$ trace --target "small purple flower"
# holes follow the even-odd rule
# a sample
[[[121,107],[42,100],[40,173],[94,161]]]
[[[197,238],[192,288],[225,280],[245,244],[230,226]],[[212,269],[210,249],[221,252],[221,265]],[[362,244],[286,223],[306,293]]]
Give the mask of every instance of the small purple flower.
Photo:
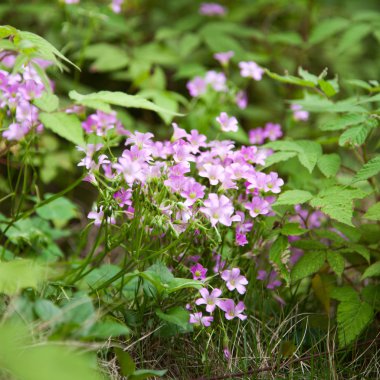
[[[229,51],[225,52],[214,53],[214,57],[222,66],[226,66],[229,62],[230,59],[234,56],[234,52],[232,51]]]
[[[280,178],[279,178],[277,173],[273,172],[270,172],[266,177],[266,183],[264,187],[264,191],[270,191],[273,193],[280,193],[281,191],[281,186],[285,185],[284,184],[284,181]]]
[[[268,281],[266,287],[268,289],[272,290],[276,288],[277,287],[281,286],[282,282],[278,279],[278,276],[277,272],[273,270],[268,274],[267,271],[263,270],[259,270],[256,278],[261,281]]]
[[[5,138],[10,141],[18,141],[22,139],[29,131],[28,127],[24,125],[16,123],[11,123],[8,127],[8,129],[3,132],[2,135]]]
[[[207,268],[204,268],[201,264],[197,263],[197,264],[191,267],[190,270],[193,275],[193,279],[196,280],[203,280],[206,278]]]
[[[212,70],[207,72],[205,78],[205,82],[210,85],[215,91],[220,92],[224,92],[227,90],[226,83],[226,77],[224,73],[217,72]]]
[[[264,199],[258,196],[254,196],[251,202],[247,203],[244,205],[247,210],[249,210],[249,212],[250,216],[254,218],[258,216],[259,215],[265,215],[269,213],[270,211],[270,204]]]
[[[263,144],[266,137],[266,134],[263,128],[259,127],[249,131],[249,139],[250,143],[255,145],[259,145]]]
[[[192,80],[187,83],[187,88],[189,92],[192,97],[197,97],[205,93],[207,88],[207,84],[205,80],[201,77],[197,76]]]
[[[189,180],[184,185],[181,194],[182,197],[186,198],[185,202],[183,203],[187,206],[191,206],[199,199],[203,199],[204,195],[205,186],[203,186],[199,183],[194,180],[193,181]]]
[[[293,112],[293,116],[295,120],[300,121],[307,121],[309,118],[309,112],[305,110],[303,110],[302,106],[297,104],[292,104],[291,107],[290,107]]]
[[[232,116],[230,118],[226,112],[222,112],[216,119],[216,121],[220,124],[222,131],[227,132],[237,132],[238,130],[238,122],[236,118]]]
[[[125,205],[130,206],[132,205],[132,190],[130,189],[124,190],[126,189],[121,189],[114,194],[114,198],[118,203],[120,207],[124,207]]]
[[[124,0],[112,0],[111,6],[111,10],[112,9],[114,13],[121,13],[121,9],[122,5],[124,2]]]
[[[225,282],[226,280],[226,285],[229,290],[232,291],[236,289],[237,290],[239,294],[243,294],[247,291],[245,285],[249,284],[245,276],[241,275],[240,274],[240,269],[238,268],[234,268],[231,270],[226,270],[222,272],[221,277]]]
[[[218,183],[223,181],[225,175],[225,171],[222,165],[205,164],[201,170],[199,172],[199,176],[204,177],[209,179],[211,185],[217,185]]]
[[[225,312],[225,317],[227,320],[231,320],[235,318],[236,317],[242,320],[246,320],[247,316],[242,314],[242,313],[245,309],[245,304],[241,301],[236,305],[235,305],[233,300],[232,299],[228,299],[219,302],[218,307]]]
[[[283,136],[283,133],[280,124],[268,123],[265,126],[264,133],[265,137],[272,141],[274,141],[278,139]]]
[[[211,293],[210,295],[209,291],[205,288],[203,288],[199,290],[199,291],[202,297],[203,298],[200,298],[195,301],[196,305],[200,305],[205,304],[206,306],[206,311],[210,313],[214,311],[220,300],[219,298],[222,293],[221,289],[215,288]]]
[[[221,5],[217,3],[202,3],[199,9],[199,13],[203,15],[210,16],[222,16],[226,14],[226,8]]]
[[[252,61],[248,61],[250,62],[241,62],[239,63],[240,73],[242,77],[250,77],[257,81],[261,80],[265,70],[262,68],[256,63]]]
[[[237,105],[240,109],[244,109],[247,107],[248,103],[248,99],[246,91],[241,90],[236,94],[235,101]]]
[[[201,325],[205,327],[209,327],[210,326],[212,321],[213,321],[213,316],[203,316],[202,312],[195,312],[197,313],[190,314],[190,318],[189,323],[194,324],[199,326]]]

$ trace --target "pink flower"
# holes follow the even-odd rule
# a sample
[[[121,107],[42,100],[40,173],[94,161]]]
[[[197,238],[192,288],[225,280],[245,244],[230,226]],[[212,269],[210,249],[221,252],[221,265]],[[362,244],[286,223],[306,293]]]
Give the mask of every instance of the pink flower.
[[[223,181],[225,173],[223,166],[220,165],[204,164],[202,169],[199,172],[199,176],[204,177],[209,179],[211,185],[217,185],[218,183]]]
[[[130,136],[126,141],[125,145],[127,145],[131,144],[135,145],[140,149],[144,149],[142,148],[150,147],[152,144],[151,138],[155,136],[150,132],[146,133],[142,133],[137,131],[135,133],[130,135]]]
[[[264,188],[264,191],[270,191],[273,193],[279,193],[281,192],[281,188],[280,187],[284,185],[284,181],[280,178],[279,178],[277,173],[274,172],[270,172],[266,177],[266,184]]]
[[[283,136],[283,133],[280,124],[268,123],[265,126],[264,133],[265,137],[272,141],[274,141]]]
[[[175,141],[179,139],[185,138],[189,137],[188,136],[187,132],[183,129],[179,127],[177,123],[172,123],[173,131],[174,129],[171,141]]]
[[[212,226],[215,226],[218,222],[226,226],[231,226],[232,222],[241,220],[241,216],[237,215],[232,216],[234,212],[234,208],[231,201],[224,195],[219,196],[214,193],[210,193],[208,199],[204,203],[205,207],[201,207],[200,210],[203,213],[210,219]]]
[[[203,298],[200,298],[195,301],[196,305],[200,305],[205,304],[206,306],[206,311],[210,313],[212,313],[215,309],[217,305],[220,300],[219,298],[222,293],[221,289],[215,288],[211,293],[210,295],[209,291],[205,288],[203,288],[199,290],[199,291],[202,297]]]
[[[254,196],[251,202],[247,203],[244,205],[247,210],[249,210],[249,213],[252,218],[256,217],[259,215],[264,215],[269,213],[270,211],[270,204],[264,199],[260,197],[256,196]]]
[[[184,204],[187,206],[191,206],[199,199],[203,199],[204,195],[205,186],[203,186],[199,183],[194,180],[188,180],[184,185],[182,189],[181,196],[187,199],[185,200]]]
[[[242,77],[250,77],[257,81],[261,80],[265,70],[258,65],[254,62],[252,61],[248,61],[250,62],[240,62],[239,65],[240,69],[240,73]]]
[[[113,164],[113,168],[119,173],[123,175],[124,179],[131,187],[135,181],[144,182],[146,177],[145,173],[147,165],[138,161],[134,161],[128,156],[124,156],[118,158],[118,163]]]
[[[194,155],[195,154],[199,152],[199,148],[204,147],[206,147],[206,141],[207,139],[205,135],[201,134],[199,134],[198,130],[191,130],[190,134],[187,135],[187,139],[189,142],[191,146],[191,151]]]
[[[226,66],[231,58],[234,56],[234,52],[232,51],[228,51],[226,52],[222,52],[216,53],[214,54],[214,58],[219,61],[222,66]]]
[[[210,85],[215,91],[220,92],[224,92],[227,90],[226,83],[226,77],[224,73],[222,73],[214,71],[208,71],[206,74],[205,78],[205,82]]]
[[[112,0],[111,6],[111,10],[112,9],[114,13],[120,13],[121,11],[121,7],[124,1],[125,0]]]
[[[229,290],[232,291],[236,289],[237,290],[239,294],[244,294],[246,291],[245,285],[249,284],[248,283],[247,278],[242,275],[240,275],[240,269],[238,268],[234,268],[231,270],[226,270],[222,272],[221,277],[225,282],[226,280],[226,285]]]
[[[13,141],[18,141],[22,139],[29,131],[30,130],[27,126],[20,124],[15,123],[11,123],[8,127],[8,129],[3,132],[2,135],[5,138],[10,141],[15,140]]]
[[[263,144],[266,137],[266,134],[263,128],[259,127],[258,128],[250,130],[249,133],[249,139],[251,144],[259,145]]]
[[[207,88],[207,84],[205,80],[201,77],[197,76],[192,80],[187,83],[187,88],[189,92],[192,97],[197,97],[205,93]]]
[[[227,113],[226,112],[222,112],[216,119],[219,124],[220,124],[222,131],[227,132],[237,132],[238,130],[238,122],[236,118],[234,117],[229,117]]]
[[[309,112],[305,110],[303,110],[302,106],[297,104],[292,104],[291,107],[290,107],[293,112],[293,116],[295,120],[300,121],[307,121],[309,118]]]
[[[244,109],[247,107],[248,103],[248,99],[247,94],[245,91],[241,90],[236,94],[235,101],[237,105],[240,109]]]
[[[124,207],[125,205],[130,206],[132,205],[132,190],[130,189],[124,190],[126,189],[121,189],[114,194],[114,198],[118,203],[120,207]]]
[[[203,316],[202,312],[195,312],[197,313],[190,314],[190,318],[189,323],[197,325],[203,325],[204,327],[208,327],[210,326],[212,321],[213,321],[213,317],[211,316]]]
[[[100,208],[99,206],[99,211],[90,211],[87,217],[94,220],[94,225],[98,227],[99,226],[101,225],[103,220],[104,220],[104,213],[102,205]],[[112,216],[106,218],[107,223],[111,224],[115,224],[115,220],[114,217],[110,217]]]
[[[241,300],[235,307],[234,301],[231,299],[226,299],[228,300],[220,301],[218,305],[220,307],[219,308],[225,312],[225,317],[227,320],[231,320],[235,318],[236,317],[242,320],[246,320],[247,316],[242,314],[242,313],[245,309],[245,305]]]
[[[219,4],[215,3],[202,3],[199,9],[199,13],[203,15],[210,16],[221,16],[226,14],[226,8]]]
[[[201,264],[197,263],[197,264],[191,267],[190,270],[193,275],[193,279],[196,280],[203,280],[206,278],[207,268],[204,268]]]

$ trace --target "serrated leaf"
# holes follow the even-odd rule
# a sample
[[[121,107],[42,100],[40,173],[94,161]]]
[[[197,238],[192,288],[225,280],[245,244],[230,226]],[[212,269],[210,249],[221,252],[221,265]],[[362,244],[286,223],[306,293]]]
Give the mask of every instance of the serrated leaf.
[[[292,282],[297,281],[317,272],[323,265],[325,261],[326,257],[326,251],[311,251],[304,254],[297,262],[293,268],[291,272],[291,278]]]
[[[337,92],[333,85],[328,81],[322,80],[318,80],[318,83],[321,89],[326,95],[326,96],[330,97],[334,96]]]
[[[347,19],[339,18],[328,18],[317,23],[317,25],[312,30],[308,42],[311,45],[317,44],[334,35],[349,26],[349,22]]]
[[[327,254],[327,260],[330,266],[336,274],[340,277],[344,271],[345,263],[344,257],[338,252],[336,251],[328,251]]]
[[[43,111],[48,112],[52,112],[57,110],[59,106],[59,98],[55,95],[51,93],[47,92],[45,92],[42,96],[34,100],[33,102],[37,107]]]
[[[320,127],[321,130],[330,131],[340,130],[350,126],[356,125],[364,122],[368,119],[368,115],[366,114],[357,114],[349,113],[338,117],[333,120],[328,122],[324,124]]]
[[[370,207],[364,215],[365,218],[372,220],[380,220],[380,202],[378,202]]]
[[[372,128],[372,127],[366,124],[362,125],[361,125],[347,129],[345,132],[343,132],[339,139],[339,145],[341,146],[345,146],[347,145],[357,147],[357,146],[361,146],[366,140]]]
[[[298,153],[294,152],[279,151],[272,154],[268,157],[265,160],[265,164],[263,167],[265,168],[270,166],[279,162],[286,161],[291,158],[295,156]]]
[[[364,329],[372,320],[374,315],[373,310],[371,306],[365,302],[361,302],[358,300],[354,301],[353,299],[348,302],[343,301],[338,305],[337,312],[338,334],[339,345],[342,347],[346,346],[353,342],[360,334]]]
[[[46,128],[51,130],[55,133],[67,140],[79,146],[84,146],[85,144],[84,138],[83,129],[79,120],[77,116],[72,114],[67,114],[63,112],[58,112],[54,113],[40,113],[39,118],[40,120]]]
[[[85,105],[92,107],[97,104],[98,105],[102,103],[108,105],[114,105],[129,108],[137,108],[151,110],[160,113],[166,113],[172,115],[182,116],[182,114],[177,113],[158,106],[152,102],[142,97],[135,95],[131,95],[121,92],[102,91],[85,95],[80,94],[74,90],[69,92],[69,97],[73,100],[80,104]]]
[[[288,266],[289,256],[290,255],[289,250],[289,244],[288,240],[285,236],[279,235],[272,245],[269,252],[269,259],[274,267],[284,280],[289,284],[290,278]]]
[[[313,196],[310,192],[301,190],[289,190],[280,194],[280,195],[274,204],[274,206],[285,205],[293,205],[302,204],[310,200]]]
[[[380,173],[380,155],[376,157],[375,157],[364,164],[361,168],[355,175],[352,181],[352,183],[354,183],[360,181],[366,180]]]
[[[370,266],[366,269],[361,277],[361,280],[363,280],[369,277],[380,276],[380,261],[378,261]]]
[[[353,199],[362,199],[369,194],[359,189],[348,188],[341,186],[334,186],[323,190],[309,202],[312,207],[319,208],[326,214],[340,222],[353,226],[351,219],[353,215]]]
[[[344,287],[336,287],[331,290],[330,295],[333,298],[342,302],[357,302],[359,301],[359,297],[357,292],[351,287],[347,286],[342,286]]]
[[[327,177],[334,177],[337,173],[339,170],[341,162],[340,156],[338,154],[332,153],[334,154],[325,154],[319,157],[317,164],[321,172]]]

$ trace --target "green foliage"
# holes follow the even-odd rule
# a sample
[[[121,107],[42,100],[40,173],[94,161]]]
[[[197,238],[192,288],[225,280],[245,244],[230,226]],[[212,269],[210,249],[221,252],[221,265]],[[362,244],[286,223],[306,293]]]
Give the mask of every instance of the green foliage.
[[[313,196],[310,192],[301,190],[289,190],[282,193],[281,193],[276,202],[275,205],[279,206],[280,205],[291,205],[302,204],[310,200]]]
[[[323,265],[326,259],[326,252],[322,251],[310,251],[300,258],[300,260],[296,263],[291,272],[291,278],[292,282],[302,279],[313,274],[319,270]]]

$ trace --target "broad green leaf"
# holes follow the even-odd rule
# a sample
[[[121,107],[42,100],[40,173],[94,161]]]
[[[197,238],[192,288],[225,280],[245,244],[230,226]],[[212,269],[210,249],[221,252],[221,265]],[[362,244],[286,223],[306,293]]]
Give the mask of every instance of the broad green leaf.
[[[163,311],[159,310],[156,311],[157,316],[161,319],[165,321],[176,325],[184,329],[186,329],[188,325],[189,321],[189,312],[184,309],[184,308],[177,306],[172,308],[171,308],[164,313]]]
[[[0,262],[0,293],[3,293],[7,295],[14,295],[18,293],[23,289],[28,288],[36,288],[43,282],[47,280],[49,272],[49,268],[48,268],[30,260],[24,259],[19,259],[9,262]]]
[[[365,214],[364,217],[371,220],[380,220],[380,202],[378,202],[370,207]]]
[[[95,321],[95,309],[89,296],[83,292],[78,292],[70,299],[65,301],[62,310],[64,314],[64,320],[71,323],[75,324],[79,326],[88,325],[92,325]]]
[[[48,300],[44,299],[40,299],[36,301],[34,305],[34,309],[37,315],[40,319],[44,321],[48,321],[57,322],[60,318],[62,316],[62,312],[61,309],[52,302]]]
[[[291,158],[297,155],[297,153],[295,152],[280,151],[272,154],[268,157],[265,160],[265,164],[263,167],[265,168],[270,166],[279,162],[286,161]]]
[[[43,111],[48,112],[52,112],[57,110],[59,106],[59,98],[55,95],[51,93],[47,92],[43,92],[45,93],[40,97],[34,100],[33,102],[37,107]]]
[[[368,114],[360,114],[348,113],[335,118],[335,119],[324,124],[320,126],[320,130],[331,131],[340,130],[350,126],[356,125],[365,122],[368,118]]]
[[[286,205],[293,205],[302,204],[310,200],[313,196],[310,192],[301,190],[289,190],[280,194],[280,195],[273,206]]]
[[[380,276],[380,261],[378,261],[370,266],[366,269],[361,277],[362,281],[363,280],[369,277]]]
[[[342,302],[357,302],[359,301],[359,297],[357,292],[351,287],[347,286],[342,286],[344,287],[337,287],[333,288],[330,294],[331,297]]]
[[[107,339],[120,336],[124,336],[128,335],[132,332],[126,325],[109,318],[103,321],[99,321],[94,323],[89,330],[85,333],[85,337],[88,338]]]
[[[299,223],[286,223],[281,229],[281,234],[282,234],[286,236],[296,236],[305,234],[308,230],[300,227]]]
[[[347,19],[339,18],[328,18],[318,22],[311,32],[308,42],[311,45],[317,44],[329,38],[339,32],[347,28],[350,24]]]
[[[322,80],[318,80],[318,83],[321,89],[326,95],[326,96],[330,97],[334,96],[337,92],[333,85],[328,81]]]
[[[115,347],[114,349],[117,356],[118,361],[120,365],[120,370],[122,375],[125,376],[129,376],[133,374],[135,372],[136,366],[134,361],[130,354],[126,351],[124,351],[120,348]]]
[[[40,113],[39,118],[46,128],[51,130],[55,133],[67,140],[79,146],[84,146],[85,144],[84,138],[83,129],[79,120],[77,116],[72,114],[67,114],[63,112],[50,113],[46,113],[42,112],[44,113]]]
[[[338,154],[332,153],[334,154],[325,154],[319,157],[317,164],[321,172],[327,177],[334,177],[337,173],[339,170],[341,162],[340,156]]]
[[[352,182],[353,183],[360,181],[366,180],[380,173],[380,155],[376,157],[375,157],[364,164],[361,168],[356,174],[353,179]]]
[[[344,271],[345,263],[344,257],[338,252],[336,251],[328,251],[327,254],[327,260],[330,266],[336,274],[340,277]]]
[[[290,251],[289,250],[289,243],[287,237],[283,236],[284,235],[279,235],[270,248],[269,255],[269,259],[272,264],[277,271],[286,282],[288,285],[290,281],[289,270],[287,264],[289,260]]]
[[[312,207],[319,208],[326,214],[340,222],[353,226],[352,222],[353,210],[353,199],[362,199],[369,194],[359,189],[349,188],[341,186],[333,186],[322,191],[309,202]]]
[[[372,307],[368,303],[357,300],[350,299],[348,302],[344,301],[339,304],[337,311],[338,335],[339,345],[342,347],[346,346],[353,342],[360,334],[364,329],[373,319],[374,313]]]
[[[37,208],[36,212],[40,217],[48,220],[52,220],[57,227],[62,227],[67,224],[67,222],[74,218],[78,217],[78,211],[77,206],[68,199],[64,197],[60,197],[51,202],[50,202],[43,206]],[[46,199],[47,199],[55,194],[48,194]]]
[[[371,32],[372,27],[368,23],[362,24],[351,25],[343,34],[337,47],[337,54],[341,54],[351,47],[360,44],[361,40]]]
[[[58,342],[50,343],[45,341],[40,344],[33,339],[25,326],[20,324],[13,324],[7,323],[0,326],[0,354],[1,368],[6,370],[14,378],[25,380],[99,380],[104,378],[96,369],[96,361],[95,356],[84,352],[79,352],[68,347],[66,342]]]
[[[129,108],[138,108],[150,110],[160,113],[168,113],[166,114],[181,116],[181,114],[165,109],[153,103],[142,97],[135,95],[131,95],[121,92],[102,91],[85,95],[80,94],[74,90],[69,92],[69,97],[73,100],[80,104],[85,105],[92,107],[97,104],[98,106],[99,104],[114,105]]]
[[[200,281],[183,278],[175,278],[168,282],[167,292],[169,293],[169,294],[183,289],[190,288],[199,289],[204,286],[203,285]]]
[[[294,266],[291,272],[291,278],[292,282],[297,281],[317,272],[323,265],[325,261],[326,257],[326,251],[311,251],[305,253]]]
[[[128,377],[128,380],[142,380],[149,379],[153,377],[161,377],[165,375],[167,371],[168,370],[155,370],[143,369],[139,369],[141,370],[136,370],[133,374]]]

